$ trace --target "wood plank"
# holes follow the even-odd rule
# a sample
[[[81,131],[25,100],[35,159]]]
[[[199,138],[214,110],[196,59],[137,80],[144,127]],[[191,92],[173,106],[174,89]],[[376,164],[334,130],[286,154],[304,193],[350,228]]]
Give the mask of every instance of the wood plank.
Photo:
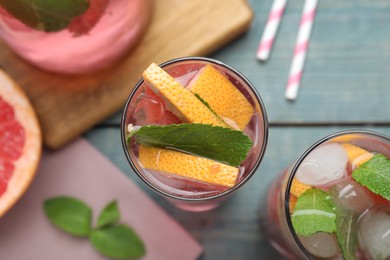
[[[247,33],[219,51],[210,56],[225,62],[242,72],[255,86],[262,97],[267,109],[269,123],[274,124],[372,124],[390,124],[390,106],[389,97],[390,91],[388,85],[390,69],[390,36],[389,29],[385,25],[390,23],[390,2],[386,0],[371,1],[365,0],[350,1],[346,0],[334,0],[320,1],[307,59],[301,90],[298,99],[293,103],[285,100],[284,92],[304,0],[289,1],[269,62],[262,64],[255,57],[256,50],[272,0],[263,1],[250,1],[256,15],[251,28]],[[115,124],[120,124],[120,111],[106,123]]]
[[[390,2],[386,0],[371,1],[367,0],[357,0],[352,2],[348,0],[334,0],[320,1],[307,57],[307,61],[302,81],[300,94],[296,102],[285,101],[284,94],[304,0],[300,0],[288,2],[276,41],[269,61],[263,64],[258,61],[255,56],[258,43],[265,24],[272,0],[250,1],[255,14],[255,18],[251,28],[244,36],[211,56],[219,59],[235,67],[249,78],[259,91],[265,103],[269,117],[270,122],[329,122],[333,123],[344,122],[390,122],[389,112],[390,108],[388,83],[390,68],[390,34],[387,24],[390,24]]]
[[[279,173],[295,160],[310,146],[319,139],[325,136],[349,128],[341,127],[271,127],[266,153],[258,171],[248,183],[244,186],[223,206],[213,211],[202,214],[191,214],[175,209],[164,199],[146,187],[130,169],[123,152],[120,141],[118,128],[105,128],[101,127],[87,132],[85,137],[146,192],[155,200],[172,216],[194,235],[206,250],[201,260],[222,259],[260,259],[281,259],[277,252],[267,243],[259,228],[259,220],[266,206],[264,200],[269,186]],[[370,127],[366,129],[377,131],[390,136],[390,127]]]
[[[223,4],[218,0],[209,0],[206,5],[204,0],[185,1],[167,0],[154,1],[154,14],[148,31],[134,50],[121,62],[117,65],[96,73],[78,76],[63,76],[42,71],[24,62],[18,58],[6,47],[4,43],[0,42],[0,66],[9,74],[25,89],[37,111],[42,126],[44,142],[48,147],[55,148],[59,147],[120,109],[132,88],[139,79],[142,71],[152,62],[160,63],[176,57],[196,55],[206,55],[230,41],[249,28],[252,17],[252,12],[245,0],[227,0]]]

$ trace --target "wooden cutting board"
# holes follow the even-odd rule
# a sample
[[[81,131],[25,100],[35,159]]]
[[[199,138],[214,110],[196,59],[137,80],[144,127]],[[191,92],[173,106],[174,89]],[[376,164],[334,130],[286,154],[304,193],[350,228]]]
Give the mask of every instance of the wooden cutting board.
[[[152,62],[160,63],[173,58],[184,56],[204,56],[209,54],[230,41],[248,29],[254,14],[245,0],[154,0],[153,15],[150,26],[136,47],[118,64],[110,68],[92,74],[75,76],[63,75],[45,72],[30,65],[13,54],[4,43],[0,41],[0,67],[5,71],[25,90],[37,112],[42,127],[44,144],[50,148],[59,148],[85,131],[121,109],[128,95],[135,84],[140,78],[143,70]]]

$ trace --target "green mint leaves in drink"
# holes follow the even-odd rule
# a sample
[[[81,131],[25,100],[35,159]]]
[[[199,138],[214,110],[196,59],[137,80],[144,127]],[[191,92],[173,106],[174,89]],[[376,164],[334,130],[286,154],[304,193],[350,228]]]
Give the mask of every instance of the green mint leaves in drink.
[[[76,198],[62,196],[49,199],[44,202],[44,212],[51,223],[58,228],[72,235],[84,237],[88,237],[94,248],[103,255],[113,258],[120,259],[131,259],[143,256],[146,252],[145,245],[135,231],[126,225],[119,223],[120,215],[117,202],[113,201],[106,205],[99,215],[96,227],[92,228],[92,210],[87,204]]]
[[[136,130],[130,131],[130,137],[135,137],[137,143],[152,146],[175,149],[222,162],[224,162],[232,166],[238,166],[246,158],[247,154],[252,146],[252,140],[241,131],[215,126],[204,124],[173,124],[164,126],[143,126]]]
[[[353,211],[345,209],[343,206],[336,204],[335,210],[336,212],[336,232],[335,232],[338,243],[340,247],[343,258],[347,260],[356,260],[356,249],[358,244],[357,237],[357,228],[358,215]]]
[[[309,236],[315,233],[320,232],[326,232],[331,233],[336,230],[336,221],[335,206],[328,193],[316,188],[311,188],[299,196],[292,215],[292,223],[295,231],[298,235]]]
[[[83,14],[89,7],[89,1],[85,0],[0,0],[0,5],[17,19],[29,27],[39,30],[49,32],[55,32],[67,27],[74,18]]]
[[[390,159],[381,154],[376,154],[368,161],[364,163],[359,167],[353,171],[352,176],[355,181],[364,186],[374,193],[379,195],[388,200],[390,200]]]

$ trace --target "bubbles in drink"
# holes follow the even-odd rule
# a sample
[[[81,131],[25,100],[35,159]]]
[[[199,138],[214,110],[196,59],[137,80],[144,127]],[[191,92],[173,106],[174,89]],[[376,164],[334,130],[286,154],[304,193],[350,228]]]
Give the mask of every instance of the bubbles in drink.
[[[390,259],[390,206],[378,206],[371,209],[360,218],[358,222],[358,236],[360,245],[368,254],[371,259],[381,259],[385,260]]]
[[[343,178],[347,175],[346,167],[348,160],[347,153],[341,145],[337,143],[328,143],[312,151],[304,160],[300,166],[296,174],[296,178],[301,182],[308,185],[315,186],[323,186],[328,185],[334,182]]]
[[[299,236],[299,238],[304,247],[314,256],[323,259],[328,259],[334,257],[339,254],[337,243],[337,241],[334,236],[333,236],[328,233],[323,232],[319,232],[309,236]]]

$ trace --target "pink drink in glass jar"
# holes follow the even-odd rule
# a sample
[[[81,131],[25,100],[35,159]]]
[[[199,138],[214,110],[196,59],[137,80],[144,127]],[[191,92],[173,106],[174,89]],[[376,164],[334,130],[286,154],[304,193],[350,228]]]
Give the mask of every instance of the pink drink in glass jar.
[[[289,259],[390,259],[390,138],[371,131],[344,131],[327,137],[316,143],[303,154],[294,165],[286,170],[272,185],[268,193],[267,206],[267,214],[261,223],[264,234],[275,248]]]
[[[264,105],[255,89],[245,77],[229,66],[218,61],[206,58],[196,57],[186,57],[172,60],[162,64],[161,68],[178,82],[187,91],[205,67],[210,65],[229,80],[230,84],[241,93],[253,110],[241,132],[248,136],[253,144],[244,160],[237,167],[238,173],[233,185],[230,187],[187,177],[181,175],[145,167],[140,160],[140,145],[132,141],[128,142],[128,128],[130,124],[138,127],[148,125],[167,125],[189,123],[180,118],[170,104],[147,83],[143,80],[139,81],[129,96],[123,113],[121,130],[123,147],[128,160],[135,173],[152,189],[162,195],[179,208],[191,211],[205,211],[216,207],[231,194],[242,186],[255,172],[264,154],[268,135],[268,127]],[[225,117],[224,121],[234,125],[234,121]],[[218,171],[220,166],[216,166],[215,171]],[[181,96],[175,98],[180,102]],[[190,90],[190,95],[195,96]],[[213,108],[212,101],[209,105]]]
[[[30,27],[16,18],[0,6],[0,37],[20,57],[42,69],[59,73],[76,74],[91,72],[107,67],[125,56],[128,51],[135,45],[146,29],[151,15],[151,2],[147,0],[88,0],[89,7],[81,15],[76,17],[63,29],[48,32]]]

